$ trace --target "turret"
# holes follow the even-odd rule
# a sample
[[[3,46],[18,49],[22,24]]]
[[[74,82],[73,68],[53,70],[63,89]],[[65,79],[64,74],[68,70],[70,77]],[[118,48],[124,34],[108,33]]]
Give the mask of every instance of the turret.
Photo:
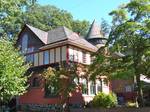
[[[103,35],[100,27],[95,21],[94,19],[93,23],[92,23],[90,28],[86,37],[86,40],[95,46],[99,48],[105,45],[107,40]]]

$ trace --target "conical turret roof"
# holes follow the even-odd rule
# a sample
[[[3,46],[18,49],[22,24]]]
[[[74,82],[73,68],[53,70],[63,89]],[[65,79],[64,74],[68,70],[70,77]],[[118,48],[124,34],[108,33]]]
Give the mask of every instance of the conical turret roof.
[[[95,38],[103,38],[103,34],[101,33],[101,29],[99,25],[97,24],[95,20],[94,19],[93,23],[92,23],[86,38],[87,40]]]

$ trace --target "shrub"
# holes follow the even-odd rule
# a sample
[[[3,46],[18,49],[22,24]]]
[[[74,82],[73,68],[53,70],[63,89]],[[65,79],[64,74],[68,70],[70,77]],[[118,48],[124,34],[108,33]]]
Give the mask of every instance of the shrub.
[[[128,101],[126,104],[127,107],[137,107],[137,103],[136,102]]]
[[[99,92],[94,98],[92,102],[92,105],[95,107],[102,107],[106,108],[115,107],[117,104],[117,98],[115,94],[113,93],[106,94],[102,92]]]

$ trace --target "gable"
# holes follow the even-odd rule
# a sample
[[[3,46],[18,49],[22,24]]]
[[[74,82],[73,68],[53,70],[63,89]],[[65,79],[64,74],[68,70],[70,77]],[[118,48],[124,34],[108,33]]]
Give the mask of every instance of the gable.
[[[24,39],[23,39],[25,35],[28,36],[27,43],[27,48],[31,48],[31,47],[35,49],[32,51],[38,51],[39,48],[45,45],[31,30],[27,27],[25,25],[24,27],[20,33],[18,37],[18,39],[16,43],[16,46],[20,48],[22,48],[22,44]]]

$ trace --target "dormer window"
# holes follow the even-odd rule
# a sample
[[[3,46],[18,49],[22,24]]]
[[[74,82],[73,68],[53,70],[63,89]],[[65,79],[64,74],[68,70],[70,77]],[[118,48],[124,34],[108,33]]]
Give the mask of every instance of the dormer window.
[[[26,34],[24,34],[22,38],[22,43],[21,47],[22,53],[26,53],[27,52],[28,40],[28,35]]]

